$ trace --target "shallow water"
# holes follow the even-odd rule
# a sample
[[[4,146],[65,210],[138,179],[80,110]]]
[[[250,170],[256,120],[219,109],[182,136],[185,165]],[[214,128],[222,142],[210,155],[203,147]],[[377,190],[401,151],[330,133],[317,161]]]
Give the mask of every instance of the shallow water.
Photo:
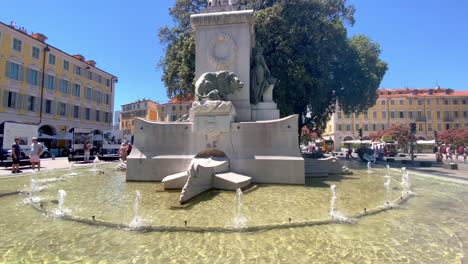
[[[37,183],[46,188],[34,195],[42,202],[42,212],[27,203],[27,194],[0,196],[0,234],[0,263],[78,262],[139,263],[389,263],[460,263],[467,260],[468,226],[468,182],[440,179],[410,174],[411,181],[416,194],[396,208],[361,218],[351,224],[327,224],[285,228],[289,222],[297,222],[330,219],[329,212],[331,194],[330,185],[336,185],[336,210],[349,217],[384,205],[386,201],[385,180],[385,169],[373,169],[369,174],[364,164],[361,170],[356,170],[354,175],[307,180],[306,186],[281,185],[255,185],[244,191],[242,198],[242,213],[247,219],[247,226],[270,226],[253,232],[223,232],[232,228],[237,209],[236,192],[213,190],[205,193],[186,206],[181,207],[177,204],[179,192],[163,192],[161,183],[145,183],[125,182],[125,175],[109,165],[101,167],[106,173],[100,174],[82,169],[73,170],[78,176],[67,177],[70,171],[53,171],[37,175]],[[135,190],[141,191],[138,213],[144,226],[184,227],[186,220],[188,227],[199,227],[198,232],[182,231],[165,231],[145,232],[90,225],[44,215],[58,209],[58,190],[66,190],[64,205],[71,217],[90,219],[94,216],[99,221],[128,226],[134,217]],[[29,190],[30,177],[0,179],[0,194]],[[400,185],[401,172],[392,169],[391,196],[395,200],[402,195],[403,189]],[[202,231],[203,227],[220,228],[218,232]],[[58,177],[65,179],[53,182]]]

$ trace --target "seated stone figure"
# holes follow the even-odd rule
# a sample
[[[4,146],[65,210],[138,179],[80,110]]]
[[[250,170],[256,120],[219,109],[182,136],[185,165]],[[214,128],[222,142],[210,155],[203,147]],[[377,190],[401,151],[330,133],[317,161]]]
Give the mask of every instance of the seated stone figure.
[[[208,72],[201,75],[195,84],[195,93],[199,101],[206,100],[218,100],[227,101],[227,97],[229,94],[233,94],[239,91],[243,86],[243,84],[234,73],[226,71],[220,71],[218,72]]]

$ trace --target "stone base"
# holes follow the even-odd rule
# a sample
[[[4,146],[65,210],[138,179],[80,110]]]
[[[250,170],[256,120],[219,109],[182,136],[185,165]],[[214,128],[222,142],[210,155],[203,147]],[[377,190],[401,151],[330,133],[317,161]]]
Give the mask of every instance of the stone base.
[[[321,159],[304,159],[305,165],[305,170],[306,176],[322,176],[346,174],[353,174],[353,172],[348,168],[344,166],[339,162],[337,158],[333,157]]]
[[[267,120],[271,120],[278,119],[280,115],[279,111],[277,108],[277,104],[273,102],[261,102],[256,105],[252,105],[252,120],[256,121]]]
[[[250,185],[251,179],[251,177],[246,176],[231,172],[216,174],[214,180],[213,187],[217,189],[228,190],[235,190],[238,188],[242,189]]]

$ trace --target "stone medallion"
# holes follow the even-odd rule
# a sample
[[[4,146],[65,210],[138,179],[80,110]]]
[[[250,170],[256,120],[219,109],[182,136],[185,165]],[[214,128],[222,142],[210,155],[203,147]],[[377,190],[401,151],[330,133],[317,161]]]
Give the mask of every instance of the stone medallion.
[[[217,70],[227,70],[235,61],[237,55],[238,49],[237,45],[230,35],[223,33],[218,33],[211,41],[209,47],[209,61],[212,65],[216,67]]]

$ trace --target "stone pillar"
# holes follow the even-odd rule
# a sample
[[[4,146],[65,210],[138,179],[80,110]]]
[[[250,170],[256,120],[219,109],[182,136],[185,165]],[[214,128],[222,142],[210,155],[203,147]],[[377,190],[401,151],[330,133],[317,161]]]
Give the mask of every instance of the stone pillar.
[[[251,55],[252,31],[254,21],[253,10],[244,10],[240,11],[234,11],[207,13],[191,15],[191,24],[196,32],[196,54],[195,79],[197,79],[204,73],[225,70],[235,73],[244,84],[242,90],[235,94],[229,95],[228,99],[234,104],[237,112],[237,121],[251,121],[252,117],[250,101],[250,59]]]

